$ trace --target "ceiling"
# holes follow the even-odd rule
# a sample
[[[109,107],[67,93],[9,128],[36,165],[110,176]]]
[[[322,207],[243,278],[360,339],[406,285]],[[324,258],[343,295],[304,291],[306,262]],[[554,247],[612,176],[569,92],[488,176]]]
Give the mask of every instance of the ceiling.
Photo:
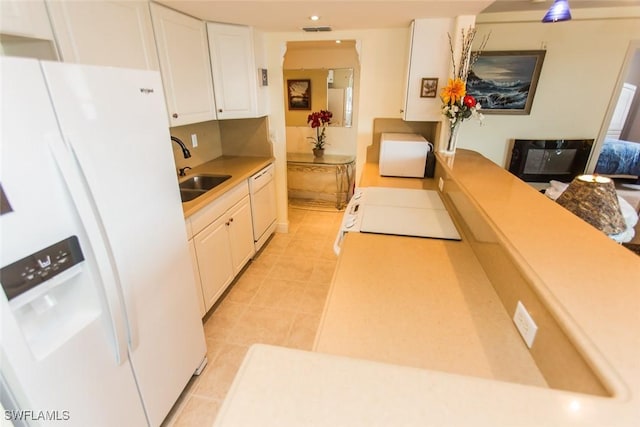
[[[412,19],[436,17],[452,17],[462,15],[477,15],[483,12],[501,12],[535,10],[540,10],[542,14],[551,5],[552,0],[377,0],[278,0],[155,0],[158,2],[180,11],[204,20],[249,25],[266,32],[290,32],[300,31],[302,27],[330,26],[334,31],[375,28],[408,27]],[[640,5],[640,0],[570,0],[571,9],[599,7],[634,6]],[[308,19],[312,15],[320,15],[320,20],[313,22]]]

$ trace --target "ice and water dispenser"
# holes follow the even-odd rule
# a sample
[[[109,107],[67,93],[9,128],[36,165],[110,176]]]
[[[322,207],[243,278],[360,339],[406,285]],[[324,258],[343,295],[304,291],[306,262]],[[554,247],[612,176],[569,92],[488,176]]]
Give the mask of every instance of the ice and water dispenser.
[[[71,236],[50,246],[31,254],[0,269],[0,282],[9,302],[9,306],[28,346],[36,359],[43,359],[98,316],[101,312],[99,300],[95,297],[95,289],[86,282],[92,279],[85,267],[86,262],[77,237]]]

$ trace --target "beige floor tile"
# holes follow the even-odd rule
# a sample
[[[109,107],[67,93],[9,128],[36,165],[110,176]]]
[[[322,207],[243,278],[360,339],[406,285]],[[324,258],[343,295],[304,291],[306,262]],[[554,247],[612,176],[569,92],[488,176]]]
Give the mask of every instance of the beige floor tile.
[[[326,238],[320,245],[319,258],[331,260],[337,260],[337,255],[334,251],[334,245],[337,233],[330,238]]]
[[[307,286],[299,307],[300,312],[308,314],[317,315],[321,314],[325,304],[327,295],[328,295],[329,285],[317,284],[309,284]]]
[[[335,232],[333,227],[331,225],[319,223],[302,223],[299,228],[296,232],[294,236],[297,238],[322,238],[326,237],[335,236]]]
[[[172,427],[184,427],[207,426],[211,426],[214,422],[221,404],[221,400],[215,399],[211,399],[192,395],[188,397],[188,399],[182,410],[178,413],[174,423],[171,423]]]
[[[247,273],[257,275],[266,275],[270,272],[278,258],[279,254],[271,253],[264,253],[262,250],[250,263],[243,274]]]
[[[236,345],[226,343],[220,350],[213,362],[208,365],[200,376],[199,380],[191,395],[213,399],[223,399],[227,392],[248,349],[247,346]]]
[[[225,300],[224,300],[218,305],[210,315],[204,325],[205,335],[207,339],[225,340],[227,335],[235,325],[243,312],[247,309],[248,305]]]
[[[313,272],[313,259],[297,256],[293,256],[289,257],[280,257],[267,277],[271,278],[287,280],[306,281],[310,279]]]
[[[266,285],[260,288],[251,305],[279,309],[289,311],[297,311],[300,304],[303,298],[305,290],[304,286],[300,286],[291,281],[283,281],[268,286]]]
[[[268,243],[261,251],[262,253],[269,254],[274,254],[278,255],[283,253],[287,246],[292,236],[291,232],[287,234],[281,233],[275,233]]]
[[[335,220],[336,216],[337,217],[341,218],[342,214],[336,211],[336,212],[315,211],[309,210],[304,217],[302,221],[303,223],[324,224],[322,225],[328,224],[332,224]]]
[[[291,257],[299,256],[306,257],[312,260],[318,257],[322,249],[326,239],[322,238],[300,238],[296,237],[291,239],[282,256]]]
[[[288,347],[306,350],[310,350],[312,349],[320,319],[320,315],[301,314],[297,314],[294,320],[292,328],[285,344]]]
[[[264,279],[264,276],[249,274],[243,274],[236,279],[235,283],[232,284],[230,289],[224,300],[226,302],[234,302],[244,304],[248,304],[255,295],[261,284]]]
[[[226,343],[225,341],[217,338],[212,338],[206,337],[207,353],[207,363],[208,365],[213,363],[224,347]]]
[[[308,281],[315,283],[330,284],[333,277],[333,274],[338,260],[326,260],[322,259],[324,260],[319,260],[314,263],[313,270],[311,275]]]
[[[259,343],[277,345],[283,345],[289,333],[296,312],[266,307],[251,306],[241,317],[235,327],[227,337],[227,341],[235,344],[247,346],[255,343]]]

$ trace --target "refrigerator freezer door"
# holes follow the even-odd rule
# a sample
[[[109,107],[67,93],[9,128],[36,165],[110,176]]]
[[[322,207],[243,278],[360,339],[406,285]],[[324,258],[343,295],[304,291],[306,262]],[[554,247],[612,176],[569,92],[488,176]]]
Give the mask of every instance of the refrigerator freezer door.
[[[12,208],[0,215],[0,267],[5,267],[32,254],[39,253],[34,260],[45,271],[54,261],[54,252],[49,259],[41,250],[75,235],[82,253],[78,263],[64,273],[43,281],[31,290],[10,298],[12,302],[22,297],[22,302],[12,305],[4,291],[0,289],[0,370],[21,410],[58,411],[56,417],[70,417],[64,425],[139,426],[147,423],[129,360],[117,361],[109,312],[96,262],[96,256],[49,149],[49,144],[63,144],[38,61],[6,57],[0,58],[2,98],[1,156],[0,179],[6,200]],[[0,279],[4,286],[4,274]]]
[[[157,72],[50,63],[43,63],[44,72],[64,137],[72,150],[97,209],[118,273],[129,322],[130,358],[146,410],[152,425],[160,424],[205,356],[206,348],[198,306],[181,205],[160,76]]]

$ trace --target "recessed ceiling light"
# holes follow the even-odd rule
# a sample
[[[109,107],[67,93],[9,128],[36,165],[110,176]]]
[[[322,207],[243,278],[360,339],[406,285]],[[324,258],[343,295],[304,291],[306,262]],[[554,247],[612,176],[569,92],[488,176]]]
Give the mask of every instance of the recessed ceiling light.
[[[336,40],[335,42],[338,44],[342,43],[341,42],[341,40]]]
[[[313,15],[308,18],[313,21],[317,21],[321,18],[320,17],[316,15]]]

